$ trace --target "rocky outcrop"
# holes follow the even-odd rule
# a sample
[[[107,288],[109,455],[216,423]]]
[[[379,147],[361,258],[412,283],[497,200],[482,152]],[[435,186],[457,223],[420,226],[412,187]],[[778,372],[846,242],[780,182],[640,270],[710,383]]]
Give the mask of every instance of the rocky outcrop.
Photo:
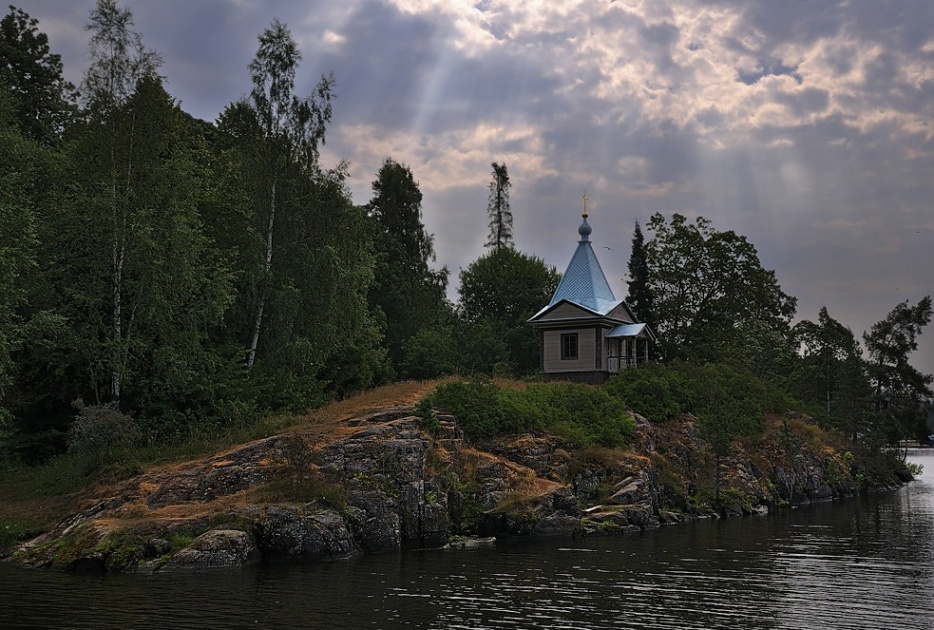
[[[656,427],[637,415],[638,432],[632,450],[573,449],[556,435],[525,435],[483,444],[466,442],[458,431],[456,418],[441,415],[428,424],[409,407],[395,407],[343,421],[325,436],[310,429],[266,438],[196,462],[152,470],[114,488],[47,533],[15,550],[11,557],[24,565],[78,571],[180,571],[240,567],[259,562],[299,562],[340,559],[356,553],[392,552],[411,547],[442,547],[454,538],[465,546],[472,537],[497,538],[522,537],[573,537],[639,533],[692,518],[756,514],[781,506],[836,499],[857,493],[861,486],[895,485],[896,479],[872,479],[850,456],[823,445],[808,447],[806,418],[772,419],[778,428],[756,443],[715,460],[689,415]]]
[[[170,556],[162,568],[167,570],[174,569],[201,569],[221,567],[241,567],[258,562],[260,553],[255,540],[249,532],[232,529],[216,529],[208,531],[194,539],[189,545]]]

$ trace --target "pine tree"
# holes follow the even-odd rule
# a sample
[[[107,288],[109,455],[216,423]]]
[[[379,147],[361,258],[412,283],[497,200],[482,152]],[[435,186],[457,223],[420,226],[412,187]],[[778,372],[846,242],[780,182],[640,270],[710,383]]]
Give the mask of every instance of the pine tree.
[[[498,250],[512,245],[513,237],[512,233],[513,221],[509,199],[509,190],[511,186],[506,164],[500,164],[492,162],[492,173],[493,179],[489,185],[489,192],[488,213],[490,217],[489,227],[490,231],[489,239],[485,246]]]
[[[876,407],[884,436],[893,445],[906,438],[917,438],[926,432],[922,410],[924,401],[934,395],[931,387],[934,382],[934,375],[923,373],[908,363],[908,356],[918,348],[917,338],[931,321],[933,313],[931,296],[925,296],[913,307],[907,300],[900,303],[882,320],[873,325],[870,331],[862,335],[869,358],[870,379],[875,390]]]

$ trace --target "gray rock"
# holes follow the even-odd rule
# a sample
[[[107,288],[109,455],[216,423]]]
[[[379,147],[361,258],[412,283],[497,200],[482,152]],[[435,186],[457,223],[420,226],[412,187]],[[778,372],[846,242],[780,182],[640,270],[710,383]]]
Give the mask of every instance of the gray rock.
[[[619,512],[626,517],[629,522],[643,530],[657,529],[660,525],[660,520],[654,513],[651,505],[641,504],[624,506]]]
[[[423,504],[422,509],[421,532],[421,544],[425,547],[437,547],[445,544],[449,534],[450,525],[447,508],[443,503],[436,503],[434,504]]]
[[[305,529],[303,520],[295,509],[286,508],[275,506],[270,506],[256,524],[254,528],[257,546],[264,557],[275,558],[279,557],[294,558],[303,554]]]
[[[531,530],[531,535],[538,537],[563,537],[567,538],[580,536],[582,530],[580,518],[558,511],[551,515],[535,521]]]
[[[354,553],[355,549],[352,537],[343,518],[333,511],[325,511],[305,518],[302,556],[307,559],[337,559],[349,556]]]
[[[249,533],[240,530],[224,529],[215,529],[207,532],[199,536],[188,546],[176,553],[159,570],[186,569],[202,569],[224,567],[241,567],[258,562],[261,556],[254,539]]]
[[[637,525],[632,524],[624,511],[612,510],[614,511],[592,512],[582,522],[583,536],[594,536],[641,533],[642,529]]]
[[[580,504],[577,498],[568,487],[562,487],[546,495],[550,501],[550,507],[555,511],[563,512],[571,516],[579,518],[582,513]]]
[[[381,494],[366,496],[355,496],[351,499],[352,505],[347,509],[350,516],[350,525],[355,539],[364,552],[376,552],[395,551],[401,549],[402,543],[402,531],[401,520],[398,514],[389,509],[387,496]]]
[[[832,500],[834,495],[832,488],[826,483],[822,483],[810,493],[810,499],[815,502],[828,501]]]

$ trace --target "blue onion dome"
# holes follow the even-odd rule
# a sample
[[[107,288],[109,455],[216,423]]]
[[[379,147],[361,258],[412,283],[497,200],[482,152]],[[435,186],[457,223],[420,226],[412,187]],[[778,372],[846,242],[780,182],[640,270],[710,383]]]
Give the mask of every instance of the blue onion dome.
[[[583,215],[583,221],[580,226],[578,230],[582,242],[587,241],[589,236],[592,232],[592,227],[588,224],[587,219],[588,216],[586,212]]]

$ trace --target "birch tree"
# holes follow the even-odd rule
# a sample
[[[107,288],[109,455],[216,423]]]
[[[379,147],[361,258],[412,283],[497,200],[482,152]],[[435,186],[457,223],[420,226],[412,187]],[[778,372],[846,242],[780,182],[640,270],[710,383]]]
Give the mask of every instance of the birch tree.
[[[110,396],[112,404],[119,406],[123,376],[126,368],[129,342],[128,337],[135,312],[125,313],[125,269],[129,245],[134,198],[133,184],[134,174],[133,150],[137,120],[132,110],[126,118],[121,111],[141,79],[156,77],[161,60],[158,54],[144,47],[141,34],[133,30],[132,13],[126,9],[120,9],[114,0],[98,0],[86,29],[91,32],[90,47],[91,64],[81,85],[81,95],[92,120],[100,121],[108,138],[105,159],[108,172],[107,192],[110,210],[111,257]]]
[[[255,306],[247,356],[247,366],[251,370],[255,362],[263,324],[264,313],[269,296],[270,278],[273,272],[277,210],[280,203],[280,183],[287,170],[294,167],[308,172],[316,167],[319,145],[324,143],[326,126],[332,116],[331,101],[334,82],[333,75],[323,76],[310,96],[301,99],[294,94],[297,71],[302,55],[286,26],[278,20],[274,21],[259,37],[259,48],[249,68],[252,85],[249,101],[260,134],[256,148],[265,166],[263,175],[267,178],[265,203],[266,219],[265,245],[262,263],[262,276]]]

